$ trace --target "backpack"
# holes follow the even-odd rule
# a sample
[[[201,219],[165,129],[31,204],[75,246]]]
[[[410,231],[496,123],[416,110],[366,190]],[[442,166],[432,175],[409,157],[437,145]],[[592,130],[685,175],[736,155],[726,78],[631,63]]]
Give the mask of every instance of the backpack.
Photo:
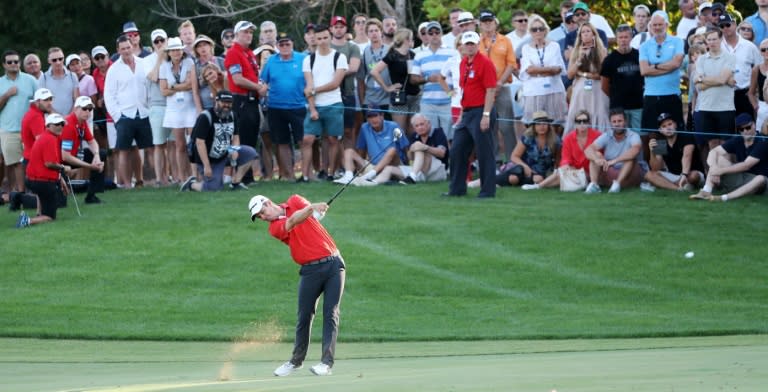
[[[337,68],[337,63],[341,53],[339,51],[335,51],[334,54],[333,62],[333,66],[334,72]],[[310,54],[310,71],[314,70],[313,69],[314,64],[316,56],[315,52],[314,52]]]

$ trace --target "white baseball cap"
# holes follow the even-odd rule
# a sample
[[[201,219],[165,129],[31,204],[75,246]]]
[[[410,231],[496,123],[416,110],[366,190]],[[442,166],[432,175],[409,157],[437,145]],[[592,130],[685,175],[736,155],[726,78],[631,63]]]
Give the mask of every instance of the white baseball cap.
[[[480,38],[478,34],[476,32],[472,31],[467,31],[469,32],[464,32],[461,37],[461,44],[465,44],[470,43],[477,44],[480,42]]]
[[[261,211],[264,205],[269,199],[262,195],[256,195],[250,199],[248,206],[251,216],[252,221],[255,221],[256,217]]]
[[[166,50],[170,51],[173,50],[181,50],[185,47],[184,46],[180,38],[178,37],[171,37],[169,40],[168,38]]]
[[[47,126],[53,124],[55,124],[66,123],[65,119],[60,114],[56,113],[51,113],[46,116],[45,125]]]
[[[459,25],[467,23],[474,22],[474,18],[471,12],[467,12],[465,11],[460,13],[457,22]]]
[[[234,33],[237,33],[244,30],[251,29],[256,30],[257,28],[254,24],[248,21],[240,21],[235,25],[234,29]]]
[[[698,8],[698,14],[701,15],[702,11],[709,8],[710,10],[712,7],[712,3],[710,2],[704,2],[700,4]]]
[[[93,48],[91,52],[91,56],[94,57],[99,54],[102,54],[106,56],[108,55],[108,51],[107,50],[104,46],[100,45],[98,45]]]
[[[52,93],[49,89],[45,88],[41,88],[37,90],[36,90],[33,97],[32,101],[45,100],[50,99],[48,98],[53,98],[53,94]]]
[[[90,106],[94,106],[94,105],[90,97],[86,96],[79,96],[76,100],[74,106],[75,107],[84,108]]]
[[[169,38],[168,37],[166,32],[162,29],[156,29],[151,32],[151,41],[154,42],[157,37],[161,37],[165,39]]]
[[[75,54],[71,54],[67,56],[65,62],[65,66],[67,67],[70,65],[71,61],[78,60],[76,61],[80,61],[80,59],[79,55]]]

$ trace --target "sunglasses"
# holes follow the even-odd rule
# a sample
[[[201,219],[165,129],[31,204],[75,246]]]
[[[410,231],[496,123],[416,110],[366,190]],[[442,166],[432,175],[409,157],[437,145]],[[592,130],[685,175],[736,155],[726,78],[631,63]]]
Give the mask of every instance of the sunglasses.
[[[753,30],[752,28],[746,27],[742,27],[741,26],[740,31],[748,32],[752,32]]]
[[[543,27],[533,27],[529,30],[534,33],[539,32],[543,32],[547,30]]]
[[[431,31],[427,33],[429,34],[427,35],[434,36],[441,35],[441,32],[437,31]]]
[[[158,44],[162,43],[166,41],[164,38],[158,38],[153,41],[154,44]]]
[[[573,14],[574,17],[583,17],[587,16],[587,13],[583,12],[578,12]]]
[[[723,29],[724,28],[730,28],[732,24],[730,23],[724,23],[719,25],[719,28]]]
[[[581,118],[583,119],[575,119],[575,123],[585,125],[590,123],[590,121],[589,119],[585,119]]]
[[[760,48],[760,51],[764,53],[767,52],[768,52],[768,47],[764,47],[766,48]]]
[[[18,60],[9,60],[5,61],[5,64],[10,65],[14,64],[18,64],[21,62]]]
[[[660,45],[657,45],[656,57],[661,57],[661,55],[662,45],[658,44]]]
[[[234,35],[232,34],[225,34],[223,37],[223,38],[228,40],[229,39],[233,39],[234,37]]]
[[[513,20],[513,22],[518,23],[527,23],[528,21],[528,19],[519,19],[517,20]]]
[[[60,57],[58,58],[52,58],[51,61],[54,62],[60,62],[64,61],[64,57]]]
[[[125,34],[126,36],[131,37],[135,37],[139,36],[139,33],[137,32],[129,32]]]
[[[94,60],[98,61],[103,60],[107,57],[105,56],[107,55],[99,54],[95,56],[94,55]]]
[[[94,110],[94,107],[92,106],[86,106],[88,107],[82,107],[81,109],[86,111],[90,111],[89,112]]]
[[[748,131],[753,129],[753,126],[751,125],[743,127],[738,127],[737,130],[739,132]]]

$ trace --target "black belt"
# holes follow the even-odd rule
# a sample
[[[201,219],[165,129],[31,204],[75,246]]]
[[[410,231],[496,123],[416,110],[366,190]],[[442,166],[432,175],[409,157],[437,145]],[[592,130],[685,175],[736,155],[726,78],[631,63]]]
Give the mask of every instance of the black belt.
[[[465,112],[473,110],[483,109],[485,107],[481,106],[477,106],[473,107],[469,107],[463,108],[463,110],[461,111]]]
[[[329,256],[303,264],[304,265],[314,265],[323,264],[334,260],[339,257],[339,254],[334,254]]]

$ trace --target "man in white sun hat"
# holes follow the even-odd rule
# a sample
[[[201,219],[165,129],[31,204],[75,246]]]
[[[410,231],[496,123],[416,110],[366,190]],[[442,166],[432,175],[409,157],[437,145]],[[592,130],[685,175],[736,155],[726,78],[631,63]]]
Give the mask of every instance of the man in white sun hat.
[[[260,194],[251,198],[248,208],[252,220],[260,219],[269,223],[269,234],[288,245],[294,262],[300,265],[300,275],[298,301],[298,318],[294,349],[291,359],[273,371],[276,376],[288,376],[303,366],[310,340],[311,327],[320,294],[324,294],[323,303],[323,330],[321,362],[310,368],[311,372],[319,376],[331,375],[331,369],[334,364],[335,349],[338,332],[340,304],[345,282],[345,264],[333,239],[318,220],[328,209],[328,203],[311,203],[302,196],[294,194],[284,203],[277,204]]]

